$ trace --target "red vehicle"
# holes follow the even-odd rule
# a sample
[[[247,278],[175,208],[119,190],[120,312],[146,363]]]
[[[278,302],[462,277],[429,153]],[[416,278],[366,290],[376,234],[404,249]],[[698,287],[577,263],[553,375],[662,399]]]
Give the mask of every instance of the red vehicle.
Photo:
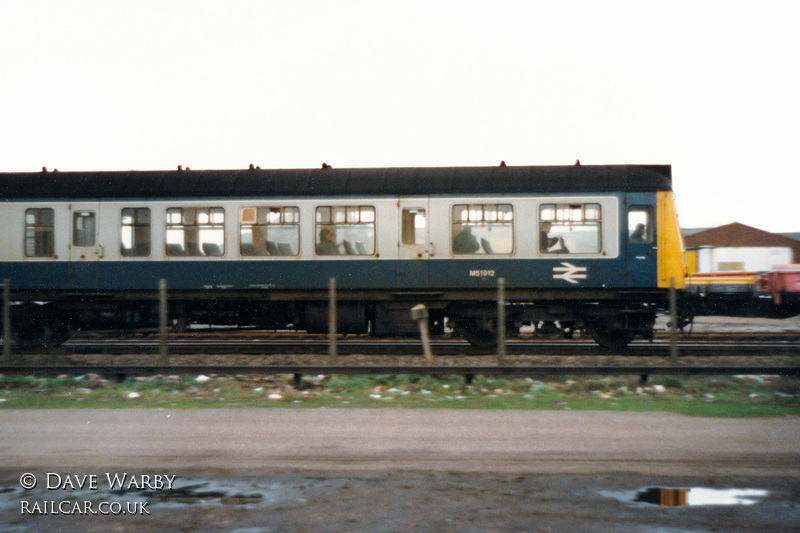
[[[769,294],[776,305],[785,305],[790,306],[793,304],[800,305],[800,264],[793,265],[783,265],[776,267],[776,270],[762,273],[759,280],[759,289]]]

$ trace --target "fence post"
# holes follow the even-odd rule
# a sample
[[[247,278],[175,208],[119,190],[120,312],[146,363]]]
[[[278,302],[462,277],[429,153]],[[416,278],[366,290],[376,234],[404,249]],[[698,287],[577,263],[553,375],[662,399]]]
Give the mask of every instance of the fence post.
[[[678,358],[677,335],[677,297],[674,276],[670,280],[669,298],[670,320],[670,364],[674,366],[677,364]]]
[[[505,365],[506,353],[506,309],[505,286],[505,278],[499,278],[497,288],[497,362],[499,366]]]
[[[6,362],[10,363],[12,353],[11,348],[12,342],[11,323],[10,288],[10,279],[3,279],[3,300],[2,304],[3,322],[2,326],[3,342],[3,356]]]
[[[168,316],[167,293],[167,280],[163,278],[159,280],[159,328],[160,350],[160,356],[163,364],[169,363],[168,338]]]
[[[338,355],[337,342],[337,299],[336,278],[329,278],[329,310],[328,331],[329,348],[328,350],[330,361],[332,364]]]

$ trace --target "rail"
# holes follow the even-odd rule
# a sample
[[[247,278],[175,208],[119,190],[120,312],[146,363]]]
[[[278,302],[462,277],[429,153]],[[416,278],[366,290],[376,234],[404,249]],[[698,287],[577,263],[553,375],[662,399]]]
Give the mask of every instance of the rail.
[[[131,376],[176,375],[218,375],[227,376],[292,374],[296,384],[300,384],[304,375],[399,375],[406,374],[439,376],[450,375],[461,375],[469,385],[476,375],[496,377],[523,377],[553,375],[638,375],[644,384],[650,375],[679,375],[688,376],[711,375],[780,375],[786,377],[800,376],[800,367],[794,366],[763,367],[759,366],[579,366],[566,368],[562,366],[375,366],[319,365],[226,366],[219,365],[49,365],[0,365],[0,373],[9,373],[42,376],[97,374],[123,381]]]
[[[322,355],[328,353],[329,343],[321,339],[246,339],[238,338],[230,339],[218,338],[195,339],[183,338],[168,341],[169,351],[172,356],[187,355]],[[625,349],[613,351],[599,347],[593,341],[571,340],[525,340],[506,341],[505,351],[507,355],[542,355],[575,356],[584,355],[633,357],[637,356],[660,357],[670,354],[671,344],[662,341],[634,343]],[[800,343],[795,336],[776,339],[762,340],[721,341],[716,339],[710,341],[684,340],[678,343],[681,357],[779,355],[800,356]],[[101,354],[107,355],[160,354],[163,347],[160,341],[147,339],[75,339],[50,352],[38,349],[18,350],[21,355],[78,355]],[[418,356],[425,353],[425,345],[418,340],[404,339],[381,340],[371,339],[355,339],[337,341],[337,352],[340,356],[355,355]],[[463,341],[454,339],[437,339],[430,342],[431,359],[425,361],[431,364],[435,357],[461,355],[493,357],[493,353],[472,346]]]

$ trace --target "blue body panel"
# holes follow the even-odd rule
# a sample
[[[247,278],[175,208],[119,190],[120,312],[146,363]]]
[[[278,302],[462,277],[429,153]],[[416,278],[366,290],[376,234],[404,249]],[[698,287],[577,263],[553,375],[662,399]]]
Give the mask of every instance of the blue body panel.
[[[349,261],[314,260],[268,261],[207,260],[199,261],[131,261],[86,263],[48,262],[0,263],[0,278],[10,278],[12,290],[73,291],[111,291],[156,290],[160,278],[166,279],[171,290],[249,289],[306,290],[327,289],[329,277],[336,278],[338,288],[345,289],[385,290],[454,289],[493,288],[498,278],[505,278],[507,288],[553,289],[655,287],[655,267],[636,263],[638,283],[630,284],[623,274],[629,270],[623,255],[616,259],[574,259],[564,256],[545,259],[526,260],[509,258],[407,261],[362,259]]]
[[[334,260],[293,258],[288,260],[269,258],[262,260],[247,260],[232,258],[203,258],[196,260],[115,260],[102,259],[94,261],[34,260],[0,263],[0,279],[10,279],[12,290],[49,291],[155,291],[161,278],[166,279],[170,290],[327,290],[329,277],[336,278],[338,288],[346,289],[386,291],[405,290],[487,289],[496,287],[498,278],[504,278],[508,289],[653,289],[657,287],[657,253],[654,242],[636,244],[629,241],[628,210],[631,206],[651,206],[655,213],[656,192],[627,192],[615,194],[619,202],[619,218],[606,220],[618,230],[619,254],[614,258],[550,254],[546,257],[526,258],[478,255],[453,259],[416,259],[396,260],[367,257],[338,258]],[[660,228],[654,227],[653,236]]]

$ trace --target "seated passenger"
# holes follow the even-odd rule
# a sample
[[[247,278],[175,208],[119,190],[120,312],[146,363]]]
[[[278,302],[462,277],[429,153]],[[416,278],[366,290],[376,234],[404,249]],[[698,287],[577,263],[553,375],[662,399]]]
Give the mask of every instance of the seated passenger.
[[[476,252],[481,248],[475,236],[471,235],[471,228],[468,226],[464,226],[458,234],[453,238],[452,249],[454,254],[472,254]]]
[[[642,243],[647,242],[646,235],[646,229],[645,224],[639,223],[633,232],[630,236],[630,242],[635,243]]]
[[[543,222],[540,227],[539,248],[542,253],[562,252],[566,250],[562,237],[549,237],[549,233],[552,228],[552,222]],[[561,242],[561,248],[557,250],[552,249]]]
[[[319,234],[319,242],[316,246],[316,255],[340,255],[339,245],[335,242],[336,240],[335,234],[331,229],[323,228]]]

